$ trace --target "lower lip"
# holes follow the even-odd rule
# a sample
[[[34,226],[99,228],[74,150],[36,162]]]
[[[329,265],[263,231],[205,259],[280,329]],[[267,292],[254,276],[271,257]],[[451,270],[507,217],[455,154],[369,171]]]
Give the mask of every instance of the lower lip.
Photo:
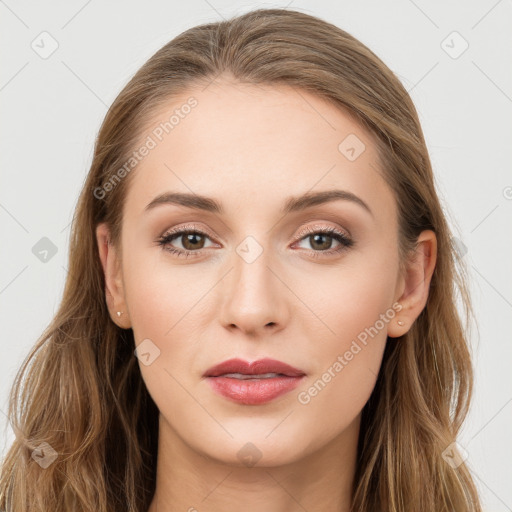
[[[207,379],[214,391],[221,395],[238,403],[248,405],[257,405],[266,403],[292,390],[297,387],[304,376],[298,377],[292,377],[286,376],[251,380],[247,379],[245,380],[221,376],[217,377],[208,377]]]

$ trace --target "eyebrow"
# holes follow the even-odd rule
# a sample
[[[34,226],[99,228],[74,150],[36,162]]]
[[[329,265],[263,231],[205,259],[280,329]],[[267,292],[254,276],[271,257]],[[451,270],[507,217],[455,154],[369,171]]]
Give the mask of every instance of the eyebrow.
[[[281,213],[286,214],[304,210],[308,208],[337,200],[344,200],[352,202],[360,206],[373,216],[373,213],[368,205],[360,198],[351,192],[336,189],[332,190],[311,193],[309,192],[297,197],[290,197],[286,200]],[[202,210],[218,214],[223,214],[224,210],[221,204],[216,200],[212,198],[191,193],[167,192],[157,196],[145,207],[145,211],[151,210],[157,206],[167,204],[183,206],[191,209]]]

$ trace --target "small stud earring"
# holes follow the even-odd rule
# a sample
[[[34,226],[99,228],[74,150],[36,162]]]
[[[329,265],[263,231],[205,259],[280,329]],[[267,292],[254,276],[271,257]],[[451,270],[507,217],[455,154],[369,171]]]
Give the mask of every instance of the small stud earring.
[[[117,315],[119,318],[122,314],[122,312],[121,311],[117,311]]]
[[[399,326],[403,326],[404,324],[404,322],[400,320],[397,321],[397,322]]]

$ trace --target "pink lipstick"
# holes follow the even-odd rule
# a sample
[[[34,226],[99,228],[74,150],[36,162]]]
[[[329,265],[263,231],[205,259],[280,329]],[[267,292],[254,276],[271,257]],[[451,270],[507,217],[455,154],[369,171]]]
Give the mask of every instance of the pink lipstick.
[[[207,370],[203,375],[207,380],[214,391],[231,400],[244,405],[258,405],[266,403],[296,388],[304,376],[304,372],[285,363],[273,359],[265,358],[250,363],[240,359],[231,359],[223,362]]]

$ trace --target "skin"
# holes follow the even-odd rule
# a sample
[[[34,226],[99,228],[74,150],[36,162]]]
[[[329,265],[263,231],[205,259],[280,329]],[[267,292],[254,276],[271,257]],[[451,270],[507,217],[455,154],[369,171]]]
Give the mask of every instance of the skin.
[[[349,511],[361,411],[374,388],[385,345],[406,332],[425,306],[436,257],[436,239],[433,231],[424,231],[403,275],[399,273],[397,208],[393,193],[382,177],[373,137],[346,113],[311,94],[284,86],[258,87],[223,78],[204,89],[192,88],[157,111],[148,126],[155,127],[193,94],[199,104],[136,166],[123,212],[122,259],[116,247],[107,243],[109,234],[106,224],[97,225],[97,240],[106,280],[106,296],[112,320],[122,327],[133,329],[136,346],[148,337],[161,353],[148,367],[138,361],[145,385],[160,410],[157,488],[149,512],[202,511],[215,512],[234,510],[242,502],[246,511]],[[263,405],[241,405],[214,393],[202,375],[208,368],[233,356],[252,361],[266,356],[289,363],[307,374],[297,389]],[[403,308],[306,404],[299,403],[298,394],[311,388],[366,327],[371,326],[398,301]],[[184,259],[168,252],[155,241],[169,229],[192,223],[207,235],[195,242],[202,254]],[[287,197],[333,189],[347,190],[358,196],[370,207],[372,214],[353,201],[337,200],[283,216],[280,211]],[[223,205],[226,213],[220,214],[168,204],[143,212],[147,204],[164,191],[186,192],[213,197]],[[304,229],[334,227],[351,236],[353,246],[314,259],[313,254],[337,250],[341,243],[328,236],[316,244]],[[337,147],[348,134],[356,134],[367,148],[352,162]],[[264,251],[250,264],[235,250],[248,235],[252,236]],[[191,247],[183,235],[170,242],[176,248]],[[239,456],[248,451],[257,462],[251,466]]]

